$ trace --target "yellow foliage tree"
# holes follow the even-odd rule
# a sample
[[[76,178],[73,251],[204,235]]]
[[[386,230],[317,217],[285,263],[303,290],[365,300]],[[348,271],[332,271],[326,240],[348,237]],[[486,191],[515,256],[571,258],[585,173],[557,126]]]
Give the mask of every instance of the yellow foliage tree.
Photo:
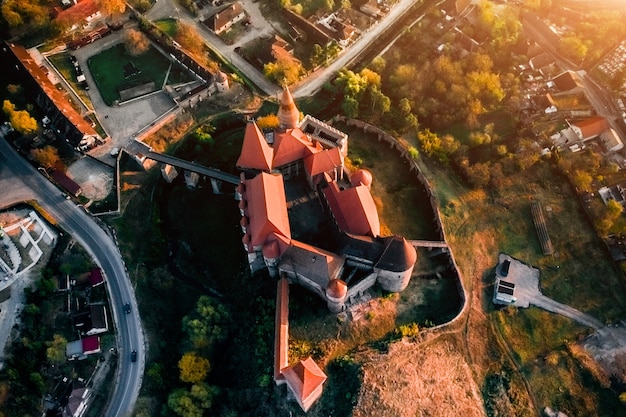
[[[59,164],[60,160],[59,154],[57,149],[52,146],[48,145],[42,148],[34,149],[31,151],[31,155],[36,162],[41,166],[48,169],[53,168]]]
[[[182,357],[178,363],[178,365],[180,372],[180,378],[183,382],[196,383],[200,382],[206,378],[210,368],[209,360],[193,352],[187,352]]]
[[[264,129],[273,129],[279,127],[280,122],[279,121],[278,117],[274,114],[264,116],[260,117],[256,120],[256,123],[259,129],[263,130]]]
[[[35,119],[25,110],[16,110],[15,106],[12,102],[8,100],[4,100],[3,105],[3,110],[8,117],[10,122],[14,129],[23,134],[31,134],[37,130],[37,123]]]

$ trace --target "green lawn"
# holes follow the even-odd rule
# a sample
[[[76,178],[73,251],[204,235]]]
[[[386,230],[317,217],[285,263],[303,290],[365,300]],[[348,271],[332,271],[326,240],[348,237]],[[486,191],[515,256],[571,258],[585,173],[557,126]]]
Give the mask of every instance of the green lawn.
[[[143,79],[155,82],[155,89],[160,89],[167,77],[168,85],[191,80],[191,76],[178,65],[171,67],[171,62],[154,48],[151,47],[148,51],[138,56],[131,56],[126,50],[124,44],[120,43],[88,59],[89,69],[105,102],[110,106],[120,99],[118,88]],[[139,71],[135,74],[125,78],[124,66],[131,63]]]

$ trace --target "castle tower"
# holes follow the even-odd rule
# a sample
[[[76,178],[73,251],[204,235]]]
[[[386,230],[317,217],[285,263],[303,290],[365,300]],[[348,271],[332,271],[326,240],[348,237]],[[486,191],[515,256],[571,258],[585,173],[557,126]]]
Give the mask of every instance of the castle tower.
[[[277,116],[279,120],[280,128],[285,129],[292,129],[298,127],[300,118],[300,113],[288,88],[286,86],[283,91]]]
[[[331,279],[328,284],[325,292],[327,301],[327,306],[331,312],[335,313],[339,313],[345,309],[345,302],[347,295],[347,284],[343,280],[339,279]]]
[[[221,71],[219,71],[216,76],[215,82],[218,92],[223,92],[229,89],[229,84],[228,79],[225,73]]]

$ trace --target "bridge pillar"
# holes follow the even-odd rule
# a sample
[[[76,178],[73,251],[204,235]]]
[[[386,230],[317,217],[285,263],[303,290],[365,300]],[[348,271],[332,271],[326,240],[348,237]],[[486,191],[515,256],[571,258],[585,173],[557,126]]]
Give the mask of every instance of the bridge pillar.
[[[161,171],[163,179],[167,182],[170,183],[178,176],[178,172],[174,166],[167,164],[162,164],[161,167]]]
[[[221,194],[221,189],[222,181],[218,180],[214,178],[211,178],[210,181],[212,188],[214,194]]]

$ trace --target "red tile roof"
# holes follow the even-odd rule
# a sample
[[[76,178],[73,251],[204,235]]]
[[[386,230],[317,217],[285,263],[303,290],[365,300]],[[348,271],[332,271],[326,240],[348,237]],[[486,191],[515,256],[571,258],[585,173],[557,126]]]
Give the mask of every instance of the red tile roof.
[[[599,135],[608,129],[609,129],[609,125],[606,119],[600,116],[595,116],[573,124],[580,129],[582,133],[582,139],[592,138]]]
[[[380,224],[377,209],[368,187],[361,185],[340,190],[337,184],[333,182],[323,190],[338,227],[343,231],[351,234],[376,237],[380,235]]]
[[[93,335],[83,338],[82,340],[83,354],[96,353],[100,351],[100,339],[97,335]]]
[[[275,317],[275,326],[274,376],[274,380],[277,382],[285,380],[282,372],[288,365],[288,307],[289,301],[288,282],[286,278],[281,278],[278,283],[277,288],[277,293]]]
[[[300,113],[288,88],[286,86],[281,97],[279,109],[277,114],[281,127],[288,128],[296,128],[298,125],[300,117]]]
[[[302,159],[319,151],[323,148],[319,144],[315,145],[311,142],[308,136],[299,128],[287,129],[284,131],[276,131],[274,137],[274,149],[273,168],[277,168],[298,160]]]
[[[288,368],[283,372],[289,387],[294,394],[296,399],[303,409],[306,412],[317,398],[321,395],[323,383],[327,380],[326,374],[321,370],[311,357],[310,357]]]
[[[22,64],[29,73],[36,81],[44,92],[64,116],[85,136],[100,137],[92,126],[74,109],[64,94],[55,87],[45,73],[31,56],[26,49],[19,45],[7,43],[14,55]]]
[[[282,176],[278,174],[269,174],[262,172],[251,179],[245,180],[246,188],[247,207],[250,227],[249,228],[250,240],[249,251],[256,247],[263,247],[267,242],[277,240],[281,249],[281,253],[285,250],[291,238],[289,222],[287,211],[285,193]]]
[[[273,150],[268,144],[263,134],[254,122],[249,122],[246,127],[241,153],[236,163],[237,167],[253,169],[257,169],[265,171],[270,171],[272,167]]]
[[[317,175],[327,172],[333,171],[337,168],[343,166],[342,157],[340,149],[335,147],[336,148],[326,149],[306,157],[304,161],[305,167],[310,177],[314,177]]]
[[[350,181],[353,186],[357,186],[361,184],[369,188],[372,185],[373,177],[370,171],[363,169],[359,169],[350,176]]]
[[[77,3],[66,9],[58,11],[56,16],[56,20],[63,23],[72,24],[79,22],[82,20],[87,20],[91,16],[93,16],[99,13],[99,8],[95,1],[91,0],[82,0]]]

